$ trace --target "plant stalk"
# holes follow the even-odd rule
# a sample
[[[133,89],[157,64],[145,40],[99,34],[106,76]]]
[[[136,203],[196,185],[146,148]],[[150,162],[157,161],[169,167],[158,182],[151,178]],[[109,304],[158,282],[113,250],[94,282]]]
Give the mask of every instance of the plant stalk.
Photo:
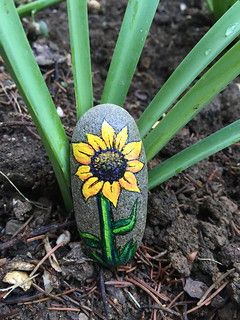
[[[17,11],[20,17],[22,18],[28,16],[29,16],[33,13],[35,13],[51,6],[57,5],[58,4],[64,1],[65,0],[38,0],[27,4],[19,6],[17,9]]]
[[[149,171],[149,190],[164,182],[168,180],[172,177],[180,173],[191,166],[200,162],[201,161],[231,145],[240,141],[240,120],[238,120],[223,128],[183,150],[170,158],[166,160]]]
[[[69,146],[69,142],[47,87],[28,42],[23,28],[15,7],[13,0],[0,0],[0,53],[28,108],[28,110],[36,126],[51,162],[62,194],[67,211],[70,211],[72,207],[72,200],[70,190]]]
[[[88,5],[87,0],[67,0],[67,4],[69,24],[69,29],[71,49],[72,64],[72,68],[73,72],[75,93],[76,104],[77,118],[79,119],[87,110],[93,106],[93,100],[92,77],[91,69],[90,46],[89,39],[88,16]]]
[[[101,103],[113,103],[120,106],[123,106],[134,73],[138,62],[154,16],[160,0],[129,0],[120,31],[111,62],[104,88],[101,100]]]

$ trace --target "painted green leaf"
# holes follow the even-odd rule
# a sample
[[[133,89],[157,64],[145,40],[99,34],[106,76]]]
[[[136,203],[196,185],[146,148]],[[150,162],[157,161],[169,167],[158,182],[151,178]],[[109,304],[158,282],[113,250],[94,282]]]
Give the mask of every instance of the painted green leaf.
[[[92,234],[90,233],[84,232],[80,232],[80,237],[84,239],[84,241],[86,244],[88,246],[92,248],[99,248],[100,246],[100,239]]]
[[[138,205],[137,201],[139,200],[136,200],[132,208],[131,214],[129,218],[123,219],[121,219],[113,223],[113,234],[118,235],[123,235],[131,231],[132,231],[135,226],[137,218],[137,213]]]
[[[128,241],[120,251],[119,256],[119,264],[125,264],[130,260],[131,260],[133,256],[134,256],[137,249],[137,244],[135,241],[134,243],[132,239]]]
[[[94,252],[90,252],[90,254],[89,254],[92,259],[95,260],[95,261],[103,266],[107,267],[107,265],[104,261],[102,257],[100,257],[98,253]]]

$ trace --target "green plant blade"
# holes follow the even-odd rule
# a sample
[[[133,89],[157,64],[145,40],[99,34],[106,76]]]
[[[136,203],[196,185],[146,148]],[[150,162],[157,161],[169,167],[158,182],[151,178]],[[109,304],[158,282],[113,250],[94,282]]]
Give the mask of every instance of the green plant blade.
[[[144,45],[148,33],[155,13],[160,0],[150,0],[146,1],[138,0],[129,0],[114,52],[104,88],[101,100],[102,103],[113,103],[122,106],[125,100],[130,84]]]
[[[212,10],[214,14],[214,15],[217,19],[221,17],[237,0],[212,0]]]
[[[208,7],[211,12],[213,12],[213,0],[206,0]]]
[[[22,25],[13,2],[13,0],[2,0],[0,3],[0,53],[4,60],[26,104],[43,142],[51,162],[57,178],[63,197],[67,210],[72,209],[72,201],[70,191],[69,149],[69,143],[53,102],[42,76],[24,32]]]
[[[144,137],[152,127],[160,118],[173,104],[176,100],[188,87],[192,82],[213,60],[225,48],[240,34],[240,1],[238,1],[206,34],[198,43],[186,57],[165,83],[141,116],[138,122],[138,126],[140,131],[141,137]]]
[[[184,170],[204,159],[229,146],[234,143],[240,142],[240,119],[231,124],[203,139],[191,146],[178,153],[154,168],[149,172],[149,190],[169,179],[173,176],[178,174]]]
[[[77,115],[78,118],[84,114],[93,104],[93,98],[92,79],[91,68],[90,49],[89,38],[88,19],[88,15],[87,0],[67,0],[69,27],[70,39],[72,58],[72,66],[74,81]]]
[[[144,140],[145,149],[148,160],[152,159],[182,127],[191,120],[194,115],[195,115],[209,102],[235,78],[240,74],[240,40],[235,45],[208,70],[202,77],[177,103],[160,122],[155,129],[154,129],[148,134]]]
[[[17,9],[17,11],[20,17],[23,18],[23,17],[31,15],[33,12],[35,13],[49,7],[60,3],[64,1],[65,0],[38,0],[27,4],[19,6]]]

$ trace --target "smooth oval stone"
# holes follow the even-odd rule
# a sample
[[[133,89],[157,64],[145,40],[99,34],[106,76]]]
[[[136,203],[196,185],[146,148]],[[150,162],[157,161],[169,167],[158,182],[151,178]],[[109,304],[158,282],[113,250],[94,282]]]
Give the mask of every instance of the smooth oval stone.
[[[142,142],[135,121],[123,108],[110,104],[104,104],[92,108],[81,117],[76,126],[72,138],[71,159],[72,191],[75,215],[80,235],[84,241],[91,257],[101,264],[110,267],[125,264],[132,258],[141,242],[145,228],[147,209],[148,185],[147,162]]]

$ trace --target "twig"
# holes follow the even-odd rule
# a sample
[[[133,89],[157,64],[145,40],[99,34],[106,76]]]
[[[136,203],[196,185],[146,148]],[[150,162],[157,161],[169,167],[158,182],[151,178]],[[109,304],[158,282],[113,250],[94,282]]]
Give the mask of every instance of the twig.
[[[110,312],[109,307],[107,301],[107,297],[105,288],[104,277],[102,268],[100,269],[99,278],[99,282],[100,292],[102,297],[104,312],[107,319],[109,319],[109,316]]]
[[[169,301],[169,298],[165,296],[166,295],[160,293],[155,290],[149,285],[143,281],[135,277],[128,278],[127,276],[127,279],[128,281],[133,283],[133,281],[138,283],[145,287],[150,291],[156,296],[166,302]]]
[[[48,307],[48,310],[58,311],[62,311],[77,312],[81,312],[81,309],[80,308],[76,308],[60,307]]]
[[[40,293],[36,293],[32,295],[31,296],[27,295],[16,296],[7,298],[7,299],[1,301],[2,303],[7,304],[13,304],[26,303],[28,301],[36,299],[42,296],[44,294]],[[2,319],[1,316],[0,319]]]
[[[10,240],[6,242],[0,244],[0,251],[3,251],[9,248],[10,247],[12,247],[19,242],[23,242],[22,241],[24,237],[24,235],[22,234],[20,235],[16,238]]]
[[[113,285],[119,287],[126,287],[133,286],[133,284],[127,281],[113,280],[109,281],[107,281],[106,280],[105,285]]]
[[[39,268],[49,256],[53,253],[59,248],[65,245],[62,241],[61,243],[58,244],[49,251],[39,262],[32,272],[31,271],[30,277],[34,275]]]
[[[229,281],[227,281],[221,285],[216,291],[207,298],[204,302],[205,305],[208,305],[214,297],[226,287],[229,283]]]
[[[39,286],[37,284],[33,283],[33,285],[37,290],[50,298],[60,302],[63,303],[63,301],[59,296],[48,293],[43,289]]]
[[[27,301],[23,303],[23,304],[27,305],[35,303],[44,302],[49,300],[53,298],[49,296],[41,299],[40,299],[32,301]],[[54,297],[59,297],[64,296],[73,292],[77,290],[78,289],[72,288],[74,289],[70,289],[61,293],[55,295]],[[43,293],[46,294],[46,292]],[[43,288],[42,290],[44,291]]]
[[[135,285],[139,287],[146,292],[147,292],[150,297],[158,304],[158,308],[168,313],[173,314],[179,317],[181,317],[181,315],[177,312],[164,306],[158,299],[155,294],[157,293],[156,291],[151,288],[152,289],[151,291],[144,285],[132,278],[128,278],[128,281],[133,283]],[[154,292],[154,293],[152,292],[153,290]]]
[[[28,220],[13,234],[11,238],[15,238],[25,227],[29,224],[34,217],[34,215],[30,216]]]
[[[158,309],[171,314],[176,315],[176,316],[181,318],[181,317],[180,313],[177,312],[162,305],[159,305],[158,303],[155,305],[145,305],[140,308],[143,309]]]
[[[2,128],[12,126],[31,126],[35,127],[36,126],[32,123],[27,121],[23,122],[25,121],[10,121],[6,122],[0,122],[0,128]]]
[[[28,243],[35,241],[44,239],[46,236],[46,234],[44,234],[30,238],[29,238],[25,241]]]
[[[208,261],[213,262],[220,265],[224,265],[223,264],[213,259],[209,258],[202,258],[198,257],[197,260],[204,261]]]
[[[47,226],[42,227],[34,231],[29,235],[30,237],[31,238],[27,239],[27,242],[32,242],[30,241],[38,240],[37,236],[39,235],[40,236],[41,235],[40,239],[44,238],[45,236],[42,234],[54,231],[67,227],[74,226],[76,222],[72,221],[68,221],[60,224],[54,224]],[[19,242],[25,242],[22,240],[26,237],[24,234],[20,234],[15,238],[0,244],[0,251],[3,251],[9,248],[9,247],[13,247],[15,245]],[[33,238],[36,237],[35,239]]]
[[[138,309],[139,308],[140,310],[141,307],[137,300],[136,301],[135,297],[131,294],[132,293],[127,290],[124,291],[129,295],[130,300],[134,303],[135,307],[136,305]]]
[[[186,314],[189,314],[193,312],[206,305],[208,305],[215,296],[226,287],[229,282],[230,281],[227,281],[221,285],[216,291],[199,305],[198,305],[191,309],[186,312]]]
[[[218,284],[229,275],[236,269],[234,268],[231,269],[219,277],[216,281],[216,282],[211,285],[202,297],[197,304],[197,305],[201,305],[205,299],[206,299],[208,295],[217,285]]]
[[[47,209],[49,208],[45,207],[39,203],[34,201],[29,200],[16,186],[9,178],[8,176],[1,171],[0,172],[0,173],[14,188],[24,199],[27,202],[32,204],[36,207],[42,209]]]
[[[28,236],[31,237],[35,237],[46,233],[55,231],[59,229],[62,229],[67,227],[71,227],[75,225],[75,222],[73,221],[66,221],[66,222],[58,224],[53,224],[46,226],[41,227],[36,230],[35,230]]]
[[[184,291],[181,292],[171,301],[167,307],[170,308],[174,305],[174,304],[184,293]]]

